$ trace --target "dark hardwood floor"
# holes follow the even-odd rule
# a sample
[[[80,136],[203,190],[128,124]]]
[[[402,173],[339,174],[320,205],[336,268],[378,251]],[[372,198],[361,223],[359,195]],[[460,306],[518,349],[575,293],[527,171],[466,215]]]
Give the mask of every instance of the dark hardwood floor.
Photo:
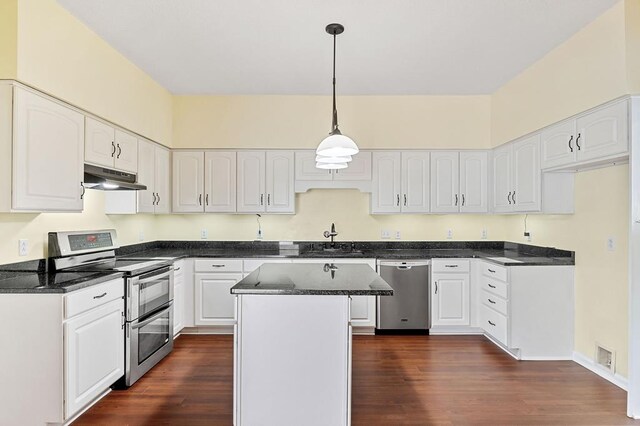
[[[353,349],[352,424],[357,425],[429,425],[433,424],[538,425],[603,425],[640,424],[626,417],[626,393],[573,362],[517,362],[481,336],[354,336]],[[184,335],[176,339],[174,352],[128,390],[112,392],[79,418],[73,425],[232,425],[232,336]]]

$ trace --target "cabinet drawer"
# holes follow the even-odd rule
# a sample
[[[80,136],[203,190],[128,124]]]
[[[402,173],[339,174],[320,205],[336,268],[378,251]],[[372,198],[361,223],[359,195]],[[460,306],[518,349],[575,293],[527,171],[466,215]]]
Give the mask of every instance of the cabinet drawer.
[[[252,259],[244,260],[244,273],[248,274],[259,268],[259,267],[265,263],[292,263],[291,259],[281,259],[276,258],[270,259]]]
[[[240,259],[196,259],[194,268],[196,272],[242,272],[243,268],[243,261]]]
[[[469,260],[448,259],[433,259],[432,262],[432,271],[435,273],[449,272],[458,273],[469,272]]]
[[[508,302],[504,299],[496,295],[483,290],[481,293],[482,301],[486,306],[491,308],[505,315],[508,313],[507,308],[507,304]]]
[[[481,308],[482,326],[485,331],[497,340],[507,346],[508,346],[507,317],[483,305]]]
[[[95,285],[88,288],[76,291],[65,296],[65,318],[70,318],[76,315],[107,303],[114,300],[124,298],[124,280],[120,278],[118,279]]]
[[[481,267],[483,275],[490,277],[495,278],[502,281],[508,281],[507,274],[507,268],[502,266],[490,263],[483,262]]]
[[[484,276],[481,279],[481,289],[499,296],[504,299],[508,299],[508,284],[502,281],[501,281]]]

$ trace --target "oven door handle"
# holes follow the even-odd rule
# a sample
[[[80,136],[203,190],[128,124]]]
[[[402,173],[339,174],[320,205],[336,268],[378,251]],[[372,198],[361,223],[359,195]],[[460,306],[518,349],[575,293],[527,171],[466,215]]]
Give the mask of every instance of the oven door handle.
[[[174,301],[170,301],[168,306],[157,313],[148,318],[143,321],[138,323],[131,326],[131,329],[137,329],[145,326],[154,321],[160,317],[166,315],[167,312],[171,310]]]
[[[158,280],[162,278],[167,277],[171,275],[172,269],[170,269],[166,272],[161,274],[153,275],[148,275],[144,277],[146,278],[140,279],[133,283],[134,287],[135,285],[139,286],[139,285]]]

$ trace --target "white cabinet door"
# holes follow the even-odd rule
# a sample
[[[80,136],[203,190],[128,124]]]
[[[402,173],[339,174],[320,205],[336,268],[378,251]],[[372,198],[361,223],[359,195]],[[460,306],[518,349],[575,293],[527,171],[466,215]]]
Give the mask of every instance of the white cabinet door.
[[[513,153],[512,190],[511,200],[515,203],[514,211],[524,212],[531,211],[540,211],[541,207],[541,173],[539,157],[540,134],[536,134],[516,142],[512,145]]]
[[[170,151],[157,145],[155,148],[155,190],[156,194],[155,213],[160,214],[168,214],[171,210],[170,194],[171,180]]]
[[[577,127],[576,143],[577,149],[577,161],[579,162],[622,154],[628,152],[629,143],[628,132],[628,99],[603,108],[599,109],[577,119],[576,127]]]
[[[117,150],[115,143],[115,129],[111,126],[103,122],[94,119],[90,117],[86,117],[85,127],[85,155],[84,160],[88,163],[111,168],[114,167],[114,161]]]
[[[242,273],[199,273],[195,275],[195,301],[196,305],[195,320],[195,325],[234,325],[234,313],[235,295],[230,294],[230,288],[243,278]]]
[[[174,335],[178,334],[184,327],[185,287],[184,281],[185,273],[184,266],[185,262],[182,260],[174,263],[174,304],[173,302]]]
[[[79,113],[57,103],[16,86],[14,90],[13,178],[12,205],[13,210],[50,211],[82,211],[83,206],[84,154],[84,117]]]
[[[265,151],[242,151],[237,153],[237,212],[248,213],[260,213],[264,212],[266,207],[265,186],[265,166],[266,160]]]
[[[141,213],[154,213],[156,197],[155,194],[155,171],[156,167],[155,162],[155,145],[149,141],[140,140],[138,146],[139,153],[138,158],[138,171],[137,178],[139,183],[147,186],[147,190],[143,190],[137,191],[138,204],[137,211]]]
[[[541,133],[541,164],[542,169],[566,165],[575,162],[577,149],[575,137],[576,137],[576,119],[570,119],[544,129]]]
[[[458,212],[461,201],[459,190],[459,155],[457,151],[444,151],[440,152],[431,152],[431,212],[438,213]]]
[[[114,168],[132,173],[137,173],[138,155],[138,139],[134,136],[118,129],[115,129],[115,140],[116,150]]]
[[[180,213],[187,213],[194,212],[199,213],[204,211],[204,152],[200,151],[178,151],[173,153],[173,193],[172,202],[173,212]]]
[[[205,153],[205,212],[236,212],[236,151],[214,151]]]
[[[65,418],[68,419],[105,390],[124,374],[124,333],[122,322],[124,311],[124,304],[122,298],[113,301],[68,320],[64,325],[65,373]]]
[[[401,156],[400,152],[391,152],[382,151],[373,153],[373,181],[371,199],[371,213],[397,213],[401,211],[400,201],[401,181]]]
[[[316,167],[316,154],[315,150],[307,150],[303,151],[295,151],[295,180],[308,181],[330,181],[333,179],[331,170],[320,169]]]
[[[469,308],[469,274],[433,274],[432,279],[432,325],[465,326],[470,325]]]
[[[376,300],[375,296],[351,296],[351,324],[355,327],[375,327],[376,323]]]
[[[471,213],[486,213],[488,210],[488,197],[487,193],[488,187],[487,181],[488,177],[488,153],[485,151],[470,151],[468,152],[460,152],[460,211]]]
[[[294,213],[295,209],[294,172],[294,151],[266,151],[266,212],[275,213]]]
[[[512,164],[511,145],[505,145],[494,150],[493,155],[492,167],[493,211],[497,213],[504,212],[511,212],[514,207],[511,197],[512,192],[511,185]]]
[[[359,153],[353,156],[351,161],[346,169],[338,169],[333,171],[333,176],[334,180],[357,181],[361,180],[364,181],[370,181],[372,178],[372,153],[369,151],[360,151]]]
[[[429,213],[430,187],[430,161],[429,152],[425,151],[405,151],[401,153],[402,175],[401,183],[402,191],[401,208],[402,212],[411,213]]]

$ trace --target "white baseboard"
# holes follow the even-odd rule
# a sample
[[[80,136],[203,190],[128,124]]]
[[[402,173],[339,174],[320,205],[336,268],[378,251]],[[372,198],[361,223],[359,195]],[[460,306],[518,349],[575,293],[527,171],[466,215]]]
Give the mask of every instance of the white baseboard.
[[[573,361],[603,378],[615,385],[626,391],[627,391],[628,387],[628,379],[616,373],[612,373],[596,364],[593,360],[582,354],[578,352],[573,352]]]
[[[429,334],[432,335],[476,335],[483,334],[484,331],[480,328],[476,327],[464,326],[434,326],[429,329]]]

